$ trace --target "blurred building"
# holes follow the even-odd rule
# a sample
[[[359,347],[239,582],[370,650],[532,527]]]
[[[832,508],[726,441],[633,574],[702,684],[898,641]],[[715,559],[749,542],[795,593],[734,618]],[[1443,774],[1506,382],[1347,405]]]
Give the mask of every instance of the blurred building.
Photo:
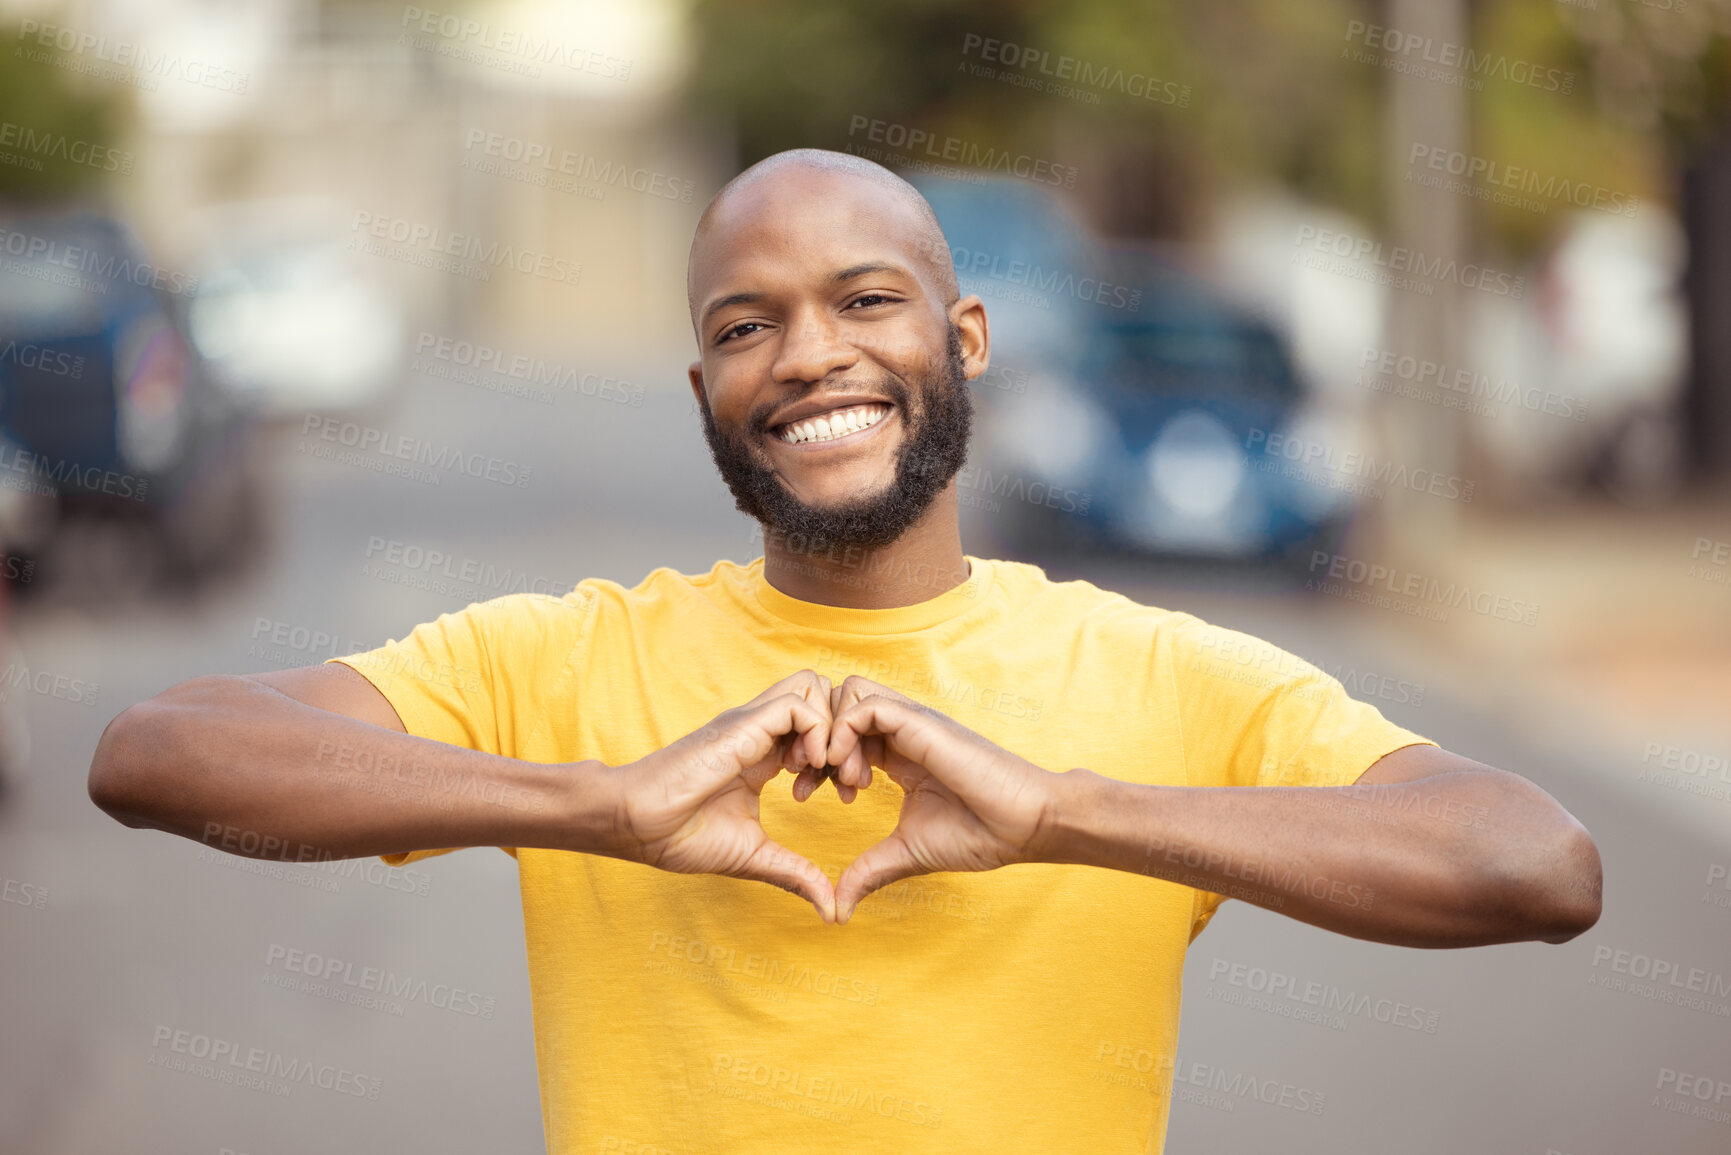
[[[189,223],[198,210],[233,203],[271,202],[321,211],[369,256],[421,325],[529,344],[553,340],[609,349],[689,334],[682,301],[685,245],[695,218],[731,164],[730,147],[674,109],[685,49],[676,6],[664,0],[611,0],[578,6],[547,2],[473,3],[456,15],[414,6],[286,0],[238,4],[175,0],[143,7],[119,0],[77,0],[63,5],[7,4],[24,42],[57,45],[65,67],[100,85],[125,76],[137,113],[128,147],[139,158],[135,172],[112,188],[126,216],[164,263],[199,264],[208,239]]]

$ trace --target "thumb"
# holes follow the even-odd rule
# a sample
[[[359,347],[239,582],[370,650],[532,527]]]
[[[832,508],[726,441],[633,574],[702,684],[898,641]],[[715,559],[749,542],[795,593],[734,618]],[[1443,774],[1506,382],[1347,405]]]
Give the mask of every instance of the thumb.
[[[803,897],[812,904],[825,923],[834,923],[836,919],[835,893],[829,878],[810,860],[766,837],[755,849],[742,867],[734,873],[738,877],[765,882]]]
[[[835,909],[838,922],[845,923],[863,898],[883,887],[910,876],[925,873],[925,868],[917,861],[898,829],[864,851],[844,870],[835,886]]]

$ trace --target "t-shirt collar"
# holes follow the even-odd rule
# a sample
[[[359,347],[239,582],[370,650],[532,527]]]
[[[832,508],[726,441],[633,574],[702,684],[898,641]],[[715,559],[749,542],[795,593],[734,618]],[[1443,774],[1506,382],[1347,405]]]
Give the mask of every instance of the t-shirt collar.
[[[796,599],[772,587],[764,576],[764,558],[758,557],[747,568],[747,581],[759,605],[770,614],[801,628],[849,634],[883,635],[915,632],[935,626],[984,603],[994,588],[996,577],[991,560],[964,555],[971,569],[967,580],[925,601],[886,609],[864,609],[833,606]],[[914,581],[919,581],[919,567],[912,567]],[[861,581],[869,580],[862,572]]]

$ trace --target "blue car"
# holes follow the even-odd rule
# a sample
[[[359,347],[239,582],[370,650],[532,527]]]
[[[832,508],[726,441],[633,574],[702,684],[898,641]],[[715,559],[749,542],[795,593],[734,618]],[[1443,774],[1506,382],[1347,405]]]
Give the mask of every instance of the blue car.
[[[918,181],[949,237],[963,293],[979,292],[991,322],[994,369],[975,384],[981,420],[971,460],[957,481],[962,506],[983,513],[990,530],[1010,546],[1032,551],[1083,547],[1150,557],[1298,561],[1343,532],[1356,504],[1350,485],[1267,452],[1312,419],[1304,386],[1278,332],[1212,292],[1200,278],[1149,249],[1104,250],[1050,195],[1030,185],[926,180]]]
[[[4,527],[8,550],[54,557],[58,545],[95,522],[126,543],[126,550],[105,550],[120,578],[190,584],[246,554],[258,522],[248,417],[214,382],[186,335],[184,302],[195,286],[184,274],[151,263],[121,225],[97,214],[0,217],[0,495],[8,509],[22,502],[47,514]],[[87,557],[62,558],[61,570],[87,565]]]

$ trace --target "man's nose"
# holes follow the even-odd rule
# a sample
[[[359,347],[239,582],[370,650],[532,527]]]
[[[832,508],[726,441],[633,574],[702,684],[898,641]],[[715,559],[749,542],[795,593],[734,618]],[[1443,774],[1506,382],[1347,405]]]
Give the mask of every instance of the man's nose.
[[[775,380],[814,383],[824,380],[832,374],[850,368],[858,359],[858,351],[842,338],[839,328],[832,320],[808,312],[790,320],[772,371]]]

